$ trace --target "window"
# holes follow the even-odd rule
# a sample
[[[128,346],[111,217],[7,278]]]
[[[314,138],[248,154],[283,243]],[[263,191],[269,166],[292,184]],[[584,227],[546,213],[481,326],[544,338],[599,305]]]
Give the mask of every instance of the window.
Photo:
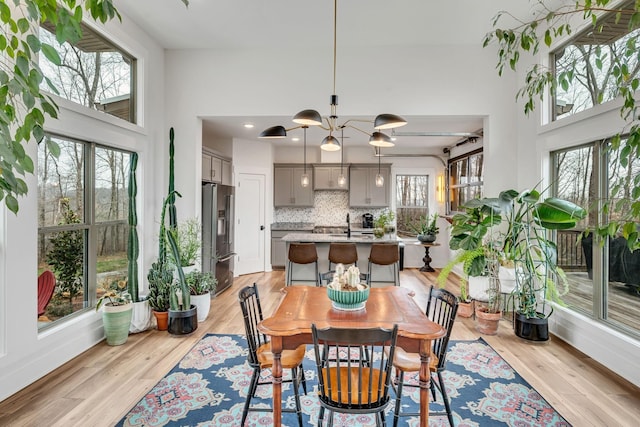
[[[422,216],[429,215],[428,205],[429,195],[428,189],[429,179],[429,175],[396,175],[396,214],[397,232],[401,235],[416,235],[411,229],[410,224]]]
[[[458,157],[451,159],[448,164],[449,172],[449,212],[455,212],[460,211],[460,207],[469,200],[482,197],[483,187],[483,155],[482,148]]]
[[[640,28],[629,33],[628,26],[632,14],[621,14],[618,18],[614,13],[604,16],[598,23],[599,32],[590,29],[574,38],[571,43],[553,52],[551,60],[559,86],[553,99],[553,120],[573,114],[614,99],[619,95],[615,90],[618,85],[616,81],[623,78],[629,82],[640,74],[639,61],[637,56],[631,56],[626,46],[636,43],[640,34]],[[613,58],[623,58],[628,68],[623,70]],[[627,7],[633,9],[633,1]]]
[[[623,168],[616,159],[619,154],[618,150],[611,149],[609,141],[605,140],[552,153],[555,177],[555,192],[558,196],[572,201],[589,209],[589,214],[575,230],[557,231],[558,263],[566,271],[571,290],[563,299],[571,308],[625,331],[640,335],[640,285],[637,280],[640,275],[640,251],[630,252],[623,237],[611,238],[603,247],[590,236],[584,238],[577,244],[578,234],[588,226],[597,226],[603,215],[616,219],[629,213],[631,206],[628,202],[634,177],[640,176],[640,159],[634,158]],[[599,200],[610,200],[610,212],[603,212],[597,208]],[[614,188],[619,188],[614,199]]]
[[[74,44],[66,43],[60,45],[51,31],[54,27],[46,21],[40,29],[40,40],[56,48],[62,63],[59,67],[52,63],[42,54],[39,59],[41,68],[45,76],[57,90],[59,96],[87,107],[115,116],[132,123],[136,123],[134,98],[135,90],[135,81],[134,77],[136,60],[131,56],[98,34],[85,24],[81,25],[83,36],[81,40]],[[52,90],[44,80],[41,84],[42,90]]]
[[[39,203],[38,275],[47,270],[53,271],[56,279],[54,294],[39,322],[41,328],[75,313],[94,306],[97,296],[105,290],[126,283],[128,263],[126,254],[128,233],[128,177],[130,153],[103,147],[88,143],[48,134],[45,138],[53,140],[60,147],[60,155],[56,158],[48,151],[47,144],[41,143],[38,150],[38,189]]]

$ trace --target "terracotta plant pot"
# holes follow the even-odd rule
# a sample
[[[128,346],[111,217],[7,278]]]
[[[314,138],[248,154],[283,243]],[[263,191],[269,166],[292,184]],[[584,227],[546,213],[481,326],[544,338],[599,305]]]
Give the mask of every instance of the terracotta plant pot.
[[[461,317],[468,318],[469,318],[473,316],[474,306],[474,302],[472,299],[471,301],[465,302],[460,301],[458,305],[457,315]]]
[[[157,327],[158,331],[166,331],[168,328],[168,312],[166,311],[160,312],[153,310],[152,312],[156,319]]]
[[[486,307],[482,306],[476,308],[475,312],[476,316],[476,330],[483,334],[488,335],[496,335],[498,328],[498,323],[502,316],[502,312],[494,313],[488,313]]]

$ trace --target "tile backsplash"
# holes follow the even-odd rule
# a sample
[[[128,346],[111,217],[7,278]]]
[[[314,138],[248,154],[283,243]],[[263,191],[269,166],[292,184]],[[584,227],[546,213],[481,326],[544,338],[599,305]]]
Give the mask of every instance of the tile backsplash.
[[[362,220],[362,214],[367,213],[371,213],[376,217],[385,209],[381,208],[349,208],[349,196],[347,191],[314,191],[314,207],[304,208],[291,208],[285,207],[275,208],[274,213],[274,223],[287,222],[310,222],[320,226],[341,226],[345,225],[347,212],[350,214],[350,219],[353,224],[361,224]]]

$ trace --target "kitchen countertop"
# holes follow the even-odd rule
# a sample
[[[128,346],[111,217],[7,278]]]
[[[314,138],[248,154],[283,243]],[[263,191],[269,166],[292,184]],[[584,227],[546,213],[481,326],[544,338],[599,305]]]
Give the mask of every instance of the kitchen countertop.
[[[376,238],[371,234],[365,234],[353,233],[349,239],[346,234],[332,234],[310,233],[288,233],[281,239],[286,242],[305,242],[322,243],[341,242],[370,243],[400,242],[402,241],[396,235],[390,236],[386,235],[382,238]]]
[[[314,223],[289,222],[280,222],[278,223],[273,223],[271,226],[271,230],[279,231],[280,230],[300,230],[304,231],[308,230],[311,231],[314,227]]]

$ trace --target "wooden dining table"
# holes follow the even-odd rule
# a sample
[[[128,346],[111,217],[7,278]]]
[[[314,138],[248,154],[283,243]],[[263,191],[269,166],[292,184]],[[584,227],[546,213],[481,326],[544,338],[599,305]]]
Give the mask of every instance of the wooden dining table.
[[[429,364],[431,341],[445,335],[445,330],[439,325],[431,321],[413,299],[414,293],[408,289],[396,286],[390,286],[382,288],[371,288],[369,297],[363,309],[351,311],[335,309],[328,297],[326,288],[322,287],[294,285],[283,288],[281,301],[273,314],[258,325],[259,330],[270,337],[271,345],[274,361],[272,369],[273,387],[273,410],[274,426],[281,427],[282,397],[282,375],[281,354],[284,349],[294,349],[301,344],[312,344],[311,327],[313,323],[319,328],[333,327],[362,329],[378,327],[391,328],[396,324],[398,325],[397,345],[409,352],[420,354],[421,366],[419,374],[420,398],[420,427],[428,427],[430,374]]]

